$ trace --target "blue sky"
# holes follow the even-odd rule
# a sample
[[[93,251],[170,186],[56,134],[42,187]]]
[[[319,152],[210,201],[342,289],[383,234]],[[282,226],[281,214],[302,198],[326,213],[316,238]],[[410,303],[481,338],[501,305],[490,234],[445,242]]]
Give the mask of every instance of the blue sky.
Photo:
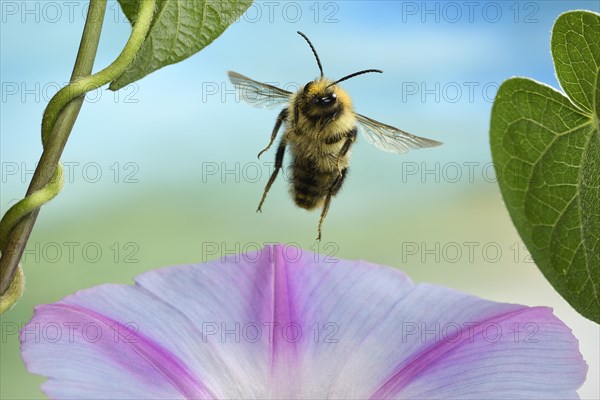
[[[343,84],[352,96],[358,111],[412,132],[444,141],[443,148],[418,153],[418,160],[489,160],[487,129],[492,98],[499,83],[512,75],[528,76],[556,86],[549,48],[550,30],[556,17],[565,10],[579,8],[598,9],[598,1],[490,2],[456,2],[342,1],[338,2],[260,2],[204,51],[180,64],[163,69],[124,90],[121,96],[105,91],[95,92],[87,101],[65,152],[65,158],[141,161],[150,169],[161,170],[151,162],[158,156],[165,161],[185,164],[184,159],[209,156],[228,159],[251,158],[267,139],[277,112],[252,109],[231,101],[234,97],[207,94],[206,89],[216,87],[232,90],[226,79],[226,71],[232,69],[262,81],[302,84],[319,74],[307,44],[294,32],[301,29],[311,38],[322,58],[326,74],[336,77],[364,68],[382,68],[386,73],[357,78]],[[84,3],[72,5],[57,2],[55,7],[3,1],[1,78],[3,83],[1,156],[3,160],[35,162],[40,152],[38,125],[46,101],[69,76],[83,23]],[[130,28],[115,3],[110,1],[95,70],[106,65],[116,56],[127,37]],[[355,150],[369,155],[371,161],[384,160],[363,141]]]
[[[225,72],[232,69],[260,81],[302,85],[319,74],[307,44],[295,33],[298,29],[309,35],[322,59],[326,75],[337,77],[365,68],[382,68],[385,74],[369,74],[343,83],[352,96],[357,111],[410,132],[443,141],[445,146],[399,156],[381,153],[361,139],[354,149],[353,175],[362,176],[369,185],[368,170],[390,170],[395,172],[378,176],[378,180],[395,180],[403,162],[426,163],[489,163],[488,128],[493,97],[499,84],[509,76],[528,76],[557,87],[549,47],[550,31],[556,17],[568,9],[597,9],[598,1],[490,2],[441,2],[361,1],[305,2],[256,2],[246,14],[205,50],[177,65],[167,67],[116,93],[101,88],[88,96],[62,159],[82,169],[89,163],[98,163],[105,178],[127,162],[139,166],[139,175],[148,183],[199,180],[198,161],[254,163],[256,153],[266,145],[277,111],[256,109],[236,102]],[[85,3],[61,2],[2,2],[1,48],[2,102],[0,153],[3,163],[2,209],[25,190],[41,151],[39,126],[43,109],[51,96],[70,76],[84,20]],[[131,29],[115,1],[108,5],[95,71],[109,64],[117,56]],[[93,198],[105,188],[100,184],[84,190]],[[270,162],[274,154],[267,153],[263,161]],[[73,186],[81,182],[73,176]],[[11,176],[16,165],[19,173]]]

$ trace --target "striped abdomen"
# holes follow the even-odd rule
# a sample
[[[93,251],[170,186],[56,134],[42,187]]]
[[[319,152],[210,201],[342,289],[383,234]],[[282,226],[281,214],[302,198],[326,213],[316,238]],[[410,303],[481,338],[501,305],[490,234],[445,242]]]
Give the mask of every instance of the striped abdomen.
[[[319,169],[316,163],[308,159],[295,159],[292,169],[292,192],[296,205],[305,209],[312,209],[320,206],[339,174],[337,170],[334,171]],[[339,189],[339,187],[331,194],[335,195]]]

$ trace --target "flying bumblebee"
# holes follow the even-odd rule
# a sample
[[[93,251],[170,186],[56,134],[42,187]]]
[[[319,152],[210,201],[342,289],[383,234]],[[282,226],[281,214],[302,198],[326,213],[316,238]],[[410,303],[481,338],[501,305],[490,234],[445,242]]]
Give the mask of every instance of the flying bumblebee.
[[[306,35],[297,32],[306,40],[316,59],[320,72],[320,77],[307,83],[303,88],[294,93],[264,83],[260,83],[238,73],[229,71],[228,75],[243,100],[254,106],[272,108],[286,104],[284,109],[279,113],[268,144],[258,155],[258,158],[271,147],[282,125],[285,124],[285,131],[276,152],[274,170],[265,188],[257,210],[260,212],[269,190],[276,179],[283,163],[285,149],[289,146],[292,159],[291,193],[297,206],[309,210],[322,207],[318,228],[317,241],[321,239],[322,224],[330,206],[331,198],[339,192],[347,175],[351,146],[356,140],[358,129],[366,139],[380,149],[388,152],[403,153],[411,149],[438,146],[441,142],[416,136],[356,113],[353,108],[350,96],[338,85],[343,81],[363,74],[383,71],[375,69],[368,69],[353,73],[335,81],[324,77],[322,65],[316,50]]]

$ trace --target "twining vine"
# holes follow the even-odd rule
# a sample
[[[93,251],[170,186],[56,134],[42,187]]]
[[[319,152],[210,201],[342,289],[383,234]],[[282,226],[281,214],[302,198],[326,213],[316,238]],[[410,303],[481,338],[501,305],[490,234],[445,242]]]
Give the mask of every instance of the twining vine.
[[[137,18],[128,41],[119,56],[108,67],[93,75],[77,77],[55,94],[44,111],[41,130],[43,153],[33,178],[29,194],[10,208],[0,222],[0,284],[0,315],[11,307],[22,295],[24,278],[19,262],[35,220],[35,214],[40,207],[54,198],[63,187],[63,170],[59,162],[44,161],[46,154],[56,152],[58,161],[80,108],[75,110],[69,127],[57,133],[57,124],[63,116],[68,105],[75,101],[81,101],[86,93],[105,85],[119,77],[132,62],[140,49],[148,33],[155,10],[155,0],[141,0]],[[106,0],[91,0],[80,48],[74,70],[74,76],[81,61],[80,57],[86,46],[93,46],[89,68],[91,72],[106,7]],[[31,191],[36,176],[53,170],[52,177],[38,190]],[[96,31],[92,33],[87,31],[93,25]],[[33,214],[29,221],[22,221]],[[95,37],[90,40],[90,35]]]

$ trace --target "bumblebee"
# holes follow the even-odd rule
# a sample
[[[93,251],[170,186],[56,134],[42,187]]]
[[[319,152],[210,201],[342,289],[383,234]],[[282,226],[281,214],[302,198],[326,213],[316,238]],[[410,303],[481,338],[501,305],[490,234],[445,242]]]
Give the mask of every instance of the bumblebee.
[[[298,32],[306,41],[310,47],[317,62],[320,72],[320,77],[307,83],[303,88],[293,93],[268,84],[258,82],[238,73],[229,71],[228,76],[243,100],[255,106],[271,108],[286,104],[284,109],[279,113],[268,144],[258,155],[258,158],[271,147],[282,125],[285,125],[285,131],[281,139],[276,153],[274,169],[264,190],[256,212],[261,212],[264,201],[282,166],[286,149],[289,148],[292,160],[291,193],[297,206],[309,210],[322,207],[318,228],[317,241],[321,239],[322,225],[329,209],[332,197],[340,191],[348,172],[351,147],[356,140],[359,129],[366,140],[382,150],[390,152],[403,153],[411,149],[438,146],[441,142],[413,135],[389,125],[371,119],[354,111],[350,96],[338,85],[343,81],[367,73],[383,73],[377,69],[368,69],[353,73],[335,81],[324,77],[321,61],[314,47],[306,35]]]

